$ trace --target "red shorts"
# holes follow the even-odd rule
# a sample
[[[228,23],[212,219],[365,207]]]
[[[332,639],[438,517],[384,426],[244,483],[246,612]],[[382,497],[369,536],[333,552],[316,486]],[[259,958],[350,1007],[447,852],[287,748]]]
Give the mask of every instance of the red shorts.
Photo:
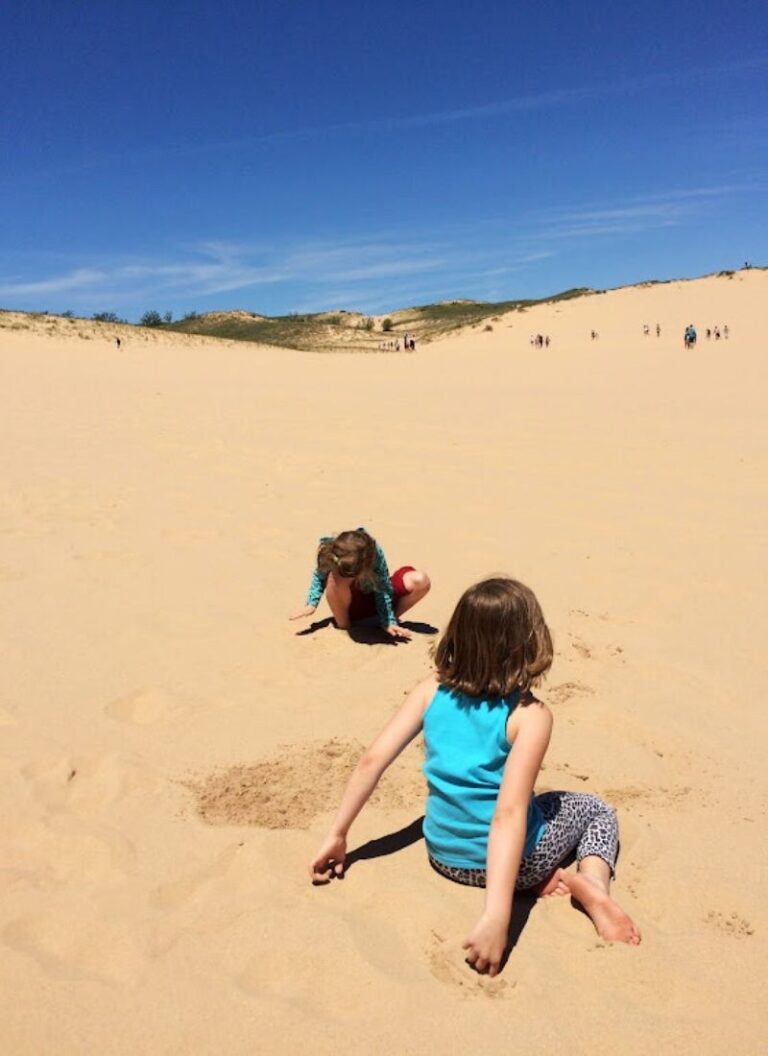
[[[361,620],[377,615],[375,596],[373,592],[368,593],[360,591],[353,583],[351,590],[351,602],[349,612],[349,617],[352,622]],[[396,607],[397,600],[405,596],[410,592],[405,588],[403,581],[405,574],[416,569],[412,566],[407,565],[399,568],[389,577],[393,593],[393,607]]]

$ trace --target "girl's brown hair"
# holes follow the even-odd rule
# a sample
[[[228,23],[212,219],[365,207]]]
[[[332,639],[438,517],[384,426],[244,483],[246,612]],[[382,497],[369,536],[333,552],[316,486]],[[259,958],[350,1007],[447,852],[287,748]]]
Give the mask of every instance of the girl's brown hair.
[[[529,588],[509,577],[496,576],[473,585],[463,594],[435,651],[435,663],[439,680],[445,686],[472,697],[503,698],[518,689],[523,695],[547,673],[553,660],[552,640],[537,599]]]
[[[322,573],[334,572],[342,577],[354,579],[360,586],[373,590],[377,586],[375,572],[376,546],[375,541],[366,531],[359,529],[340,533],[331,540],[320,544],[317,557],[317,568]]]

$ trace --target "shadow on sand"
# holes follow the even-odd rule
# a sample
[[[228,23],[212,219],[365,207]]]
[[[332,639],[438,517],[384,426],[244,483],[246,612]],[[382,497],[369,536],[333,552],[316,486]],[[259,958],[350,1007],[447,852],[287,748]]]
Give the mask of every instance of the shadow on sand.
[[[423,838],[423,825],[424,817],[420,816],[404,828],[395,832],[367,842],[349,853],[345,865],[345,871],[349,871],[350,867],[358,861],[373,859],[386,856],[402,850]]]
[[[396,639],[389,635],[371,619],[357,622],[347,631],[350,638],[358,644],[375,645],[381,644],[394,646],[407,644],[407,639]],[[401,620],[400,625],[413,634],[424,635],[436,635],[439,629],[430,624],[416,621]],[[314,622],[307,627],[296,632],[296,636],[305,636],[313,634],[328,627],[335,627],[333,617],[328,617],[322,620]]]
[[[345,863],[345,875],[356,862],[390,855],[406,848],[423,838],[423,815],[402,829],[379,838],[371,840],[350,852]],[[537,901],[537,896],[528,890],[515,893],[513,909],[508,932],[508,941],[500,971],[504,968],[509,957],[517,944]],[[446,879],[442,874],[437,874]]]

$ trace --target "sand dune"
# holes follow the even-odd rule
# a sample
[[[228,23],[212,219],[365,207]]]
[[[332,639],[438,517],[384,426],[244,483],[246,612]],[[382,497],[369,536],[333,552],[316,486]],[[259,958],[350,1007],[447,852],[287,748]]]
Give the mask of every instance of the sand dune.
[[[539,307],[422,347],[416,355],[324,356],[125,329],[119,353],[112,332],[92,325],[16,328],[5,314],[0,341],[4,373],[0,558],[2,845],[0,949],[4,1052],[18,1056],[93,1054],[461,1052],[473,1050],[584,1054],[606,1045],[628,1056],[688,1052],[753,1056],[764,1047],[762,969],[766,955],[765,736],[766,433],[763,334],[768,274],[744,271],[733,276],[628,289]],[[543,695],[554,707],[557,728],[540,786],[595,790],[617,805],[623,835],[616,893],[644,929],[640,949],[609,947],[562,901],[521,906],[520,937],[502,976],[479,979],[464,966],[461,945],[482,896],[433,875],[412,823],[420,816],[419,746],[409,748],[351,834],[361,852],[344,882],[313,890],[305,872],[351,763],[429,664],[430,626],[442,627],[458,594],[473,578],[506,569],[535,588],[554,631],[557,656]],[[412,615],[420,633],[406,646],[353,640],[326,627],[301,636],[285,616],[303,600],[318,534],[360,524],[379,537],[391,562],[428,568],[435,589]],[[681,331],[691,321],[700,329],[698,348],[684,353]],[[728,323],[729,339],[705,341],[704,328]],[[550,349],[531,349],[529,334],[550,334]]]

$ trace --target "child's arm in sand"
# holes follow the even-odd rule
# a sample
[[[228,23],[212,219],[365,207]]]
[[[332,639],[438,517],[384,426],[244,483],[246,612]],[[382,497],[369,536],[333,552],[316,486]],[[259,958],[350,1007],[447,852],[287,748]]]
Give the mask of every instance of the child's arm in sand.
[[[328,835],[310,864],[310,875],[314,883],[327,882],[335,876],[343,875],[346,852],[346,838],[350,827],[370,797],[383,773],[420,731],[422,727],[424,711],[434,692],[436,683],[433,676],[422,682],[409,693],[396,713],[358,762],[350,778]]]
[[[316,610],[325,589],[327,578],[327,573],[321,573],[316,566],[312,575],[304,607],[298,610],[289,616],[289,620],[294,620],[307,617],[313,614]],[[321,544],[330,540],[331,537],[321,537],[320,542]]]
[[[528,809],[534,785],[549,743],[552,726],[552,714],[546,706],[536,702],[516,709],[510,719],[509,739],[514,743],[507,762],[489,834],[486,873],[486,894],[484,911],[464,944],[468,962],[479,972],[493,976],[497,974],[506,947],[516,881],[525,843]]]
[[[377,585],[375,593],[375,602],[380,626],[389,634],[394,637],[411,637],[407,632],[403,632],[399,627],[398,621],[394,611],[393,594],[387,562],[380,544],[376,544],[375,552],[376,556],[374,569]]]

